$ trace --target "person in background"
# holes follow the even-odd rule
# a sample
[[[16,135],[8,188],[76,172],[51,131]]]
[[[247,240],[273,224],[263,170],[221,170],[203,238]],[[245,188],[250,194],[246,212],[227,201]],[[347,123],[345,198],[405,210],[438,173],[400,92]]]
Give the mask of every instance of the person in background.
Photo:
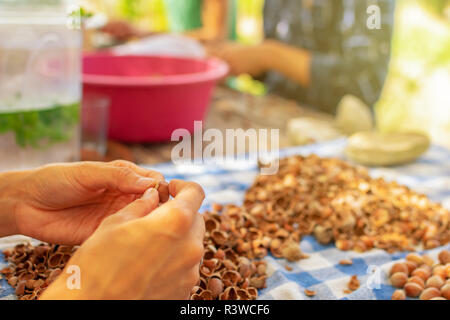
[[[340,100],[344,95],[352,94],[371,106],[378,100],[386,77],[390,58],[390,45],[393,28],[395,0],[265,0],[264,19],[266,41],[254,46],[245,46],[235,43],[224,43],[208,47],[210,54],[222,58],[229,63],[232,73],[237,75],[247,73],[256,77],[266,74],[265,81],[270,91],[286,97],[298,100],[300,103],[319,108],[324,111],[334,114]],[[370,29],[367,23],[372,13],[367,10],[372,5],[376,5],[380,9],[381,29]]]
[[[0,173],[0,237],[21,234],[47,242],[64,245],[81,245],[65,266],[79,266],[80,288],[71,290],[67,286],[67,279],[74,274],[64,271],[42,294],[41,299],[188,299],[192,288],[196,285],[199,279],[199,265],[203,255],[204,220],[198,212],[204,197],[203,189],[196,183],[173,180],[168,185],[160,173],[144,169],[125,161],[115,161],[110,163],[85,162],[81,163],[48,165],[34,170]]]

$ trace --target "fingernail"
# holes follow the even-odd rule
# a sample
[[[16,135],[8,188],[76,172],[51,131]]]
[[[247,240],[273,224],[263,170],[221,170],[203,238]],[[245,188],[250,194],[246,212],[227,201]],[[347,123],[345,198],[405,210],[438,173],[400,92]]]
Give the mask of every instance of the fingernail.
[[[151,188],[147,190],[143,195],[142,199],[149,199],[157,195],[158,195],[158,191],[154,188]]]
[[[155,184],[155,180],[151,178],[140,178],[135,182],[136,186],[144,188],[147,188]]]

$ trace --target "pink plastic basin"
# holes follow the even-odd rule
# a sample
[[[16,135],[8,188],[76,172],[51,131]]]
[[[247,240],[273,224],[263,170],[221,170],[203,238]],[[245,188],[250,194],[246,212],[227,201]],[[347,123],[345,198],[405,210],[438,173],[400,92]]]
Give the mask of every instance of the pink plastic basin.
[[[143,56],[115,56],[107,54],[84,55],[83,64],[83,93],[107,96],[110,100],[109,133],[109,138],[127,142],[146,142],[169,141],[173,131],[179,128],[183,128],[193,132],[194,121],[203,120],[209,105],[213,88],[218,80],[227,74],[228,68],[224,62],[216,59],[209,59],[203,60],[186,58]]]

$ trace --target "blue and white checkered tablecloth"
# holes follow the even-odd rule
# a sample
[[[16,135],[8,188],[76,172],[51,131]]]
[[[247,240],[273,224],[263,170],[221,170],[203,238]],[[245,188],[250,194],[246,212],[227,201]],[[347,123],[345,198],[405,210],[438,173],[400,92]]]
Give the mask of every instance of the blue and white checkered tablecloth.
[[[323,246],[316,242],[313,237],[302,238],[300,245],[303,252],[309,254],[310,258],[294,263],[289,263],[282,259],[276,259],[270,256],[267,257],[269,276],[266,289],[261,290],[259,299],[390,299],[394,289],[388,284],[387,272],[394,261],[405,257],[405,253],[389,254],[381,250],[372,250],[366,253],[344,252],[336,249],[334,245]],[[217,165],[204,165],[196,167],[186,167],[163,164],[152,168],[162,172],[168,180],[175,179],[191,180],[200,183],[204,188],[207,196],[202,209],[206,209],[213,203],[241,203],[246,189],[251,185],[257,173],[257,166],[242,163],[238,166]],[[404,166],[388,168],[373,168],[369,171],[373,177],[383,177],[389,180],[395,180],[410,187],[415,191],[426,194],[433,200],[441,203],[450,210],[450,150],[434,145],[419,161]],[[345,138],[329,142],[282,150],[281,157],[297,154],[307,155],[313,153],[323,157],[335,157],[344,158]],[[349,294],[344,293],[351,275],[357,275],[362,285],[359,289]],[[13,298],[12,290],[3,278],[1,281],[0,298]],[[343,266],[337,262],[343,259],[353,259],[353,266]],[[304,288],[316,291],[315,297],[307,297],[304,293]],[[429,256],[436,258],[441,248],[428,251]],[[5,260],[0,255],[0,268]],[[0,249],[8,245],[0,241]],[[286,265],[293,269],[288,272]],[[448,244],[445,248],[450,249]]]

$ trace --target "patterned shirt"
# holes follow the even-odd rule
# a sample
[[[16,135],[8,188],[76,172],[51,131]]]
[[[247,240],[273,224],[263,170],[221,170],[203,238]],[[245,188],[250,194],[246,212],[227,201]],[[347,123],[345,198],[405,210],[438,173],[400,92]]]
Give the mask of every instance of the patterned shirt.
[[[360,98],[371,107],[378,100],[387,72],[390,56],[390,45],[394,18],[395,0],[266,0],[265,9],[265,27],[266,37],[276,39],[290,45],[306,49],[312,52],[313,58],[311,69],[311,85],[307,88],[303,88],[282,76],[273,72],[269,72],[266,78],[266,82],[271,90],[286,97],[298,100],[302,103],[333,113],[340,99],[347,94],[352,94]],[[373,15],[370,5],[376,5],[380,10],[380,16],[381,28],[368,28],[368,21]]]

